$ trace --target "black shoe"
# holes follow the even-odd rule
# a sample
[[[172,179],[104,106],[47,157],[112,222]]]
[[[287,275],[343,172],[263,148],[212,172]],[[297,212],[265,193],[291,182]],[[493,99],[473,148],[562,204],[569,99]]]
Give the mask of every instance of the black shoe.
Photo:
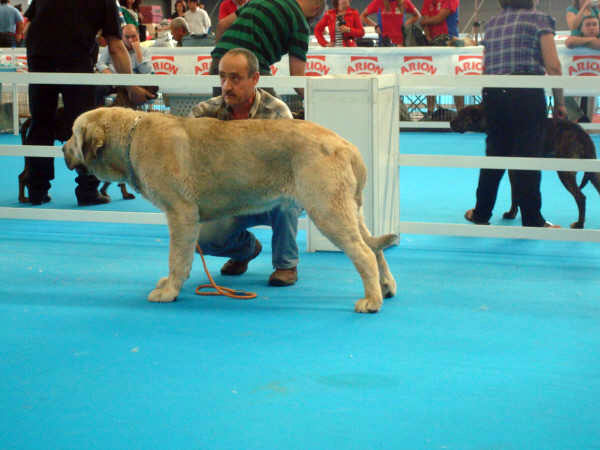
[[[78,207],[79,206],[89,206],[109,203],[110,201],[110,197],[97,193],[96,196],[92,197],[82,198],[77,198]]]
[[[44,203],[47,203],[51,201],[51,197],[47,193],[39,193],[31,192],[30,190],[29,201],[30,199],[30,204],[34,206],[38,206]]]

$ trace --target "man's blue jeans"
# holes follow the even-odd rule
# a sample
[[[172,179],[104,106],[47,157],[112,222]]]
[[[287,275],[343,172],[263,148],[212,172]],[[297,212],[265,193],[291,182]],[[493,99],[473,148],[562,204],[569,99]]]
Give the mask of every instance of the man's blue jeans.
[[[237,261],[243,261],[248,259],[255,253],[256,237],[246,229],[253,226],[262,225],[268,225],[272,227],[272,259],[273,267],[277,269],[289,269],[297,266],[299,260],[296,240],[298,221],[301,208],[291,202],[286,202],[269,211],[258,214],[230,217],[201,224],[198,243],[203,252],[208,255],[229,257]]]

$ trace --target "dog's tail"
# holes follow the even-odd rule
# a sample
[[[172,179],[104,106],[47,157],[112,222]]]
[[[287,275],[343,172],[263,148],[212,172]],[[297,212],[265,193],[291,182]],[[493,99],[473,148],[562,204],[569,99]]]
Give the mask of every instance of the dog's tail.
[[[399,236],[396,234],[386,234],[381,236],[375,237],[370,235],[370,233],[367,235],[363,234],[363,238],[369,247],[375,252],[383,250],[393,245],[397,245],[399,241]]]
[[[590,180],[598,192],[599,194],[600,192],[600,178],[599,173],[593,172],[585,172],[583,178],[579,187],[580,191],[588,182]]]

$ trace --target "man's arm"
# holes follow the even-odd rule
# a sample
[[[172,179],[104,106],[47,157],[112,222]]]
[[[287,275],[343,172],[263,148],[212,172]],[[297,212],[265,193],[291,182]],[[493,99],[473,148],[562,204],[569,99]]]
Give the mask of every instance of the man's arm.
[[[108,50],[111,59],[115,68],[118,73],[127,74],[131,74],[132,72],[131,62],[126,48],[123,42],[119,37],[113,36],[104,36],[107,40]]]
[[[305,76],[306,62],[296,57],[289,55],[289,71],[291,76]],[[294,88],[297,93],[304,99],[304,88]]]
[[[562,69],[554,40],[554,33],[545,33],[540,38],[540,45],[544,64],[547,74],[558,76],[562,75]],[[567,113],[564,98],[563,89],[559,88],[553,88],[554,104],[555,106],[554,110],[556,117],[563,118],[567,118]]]
[[[441,23],[446,20],[447,17],[451,14],[451,10],[446,8],[442,8],[438,14],[434,16],[421,16],[420,23],[422,25],[433,25]]]
[[[206,11],[202,10],[204,13],[203,15],[206,32],[208,33],[209,30],[211,25],[211,21],[210,17]]]
[[[141,48],[142,58],[138,62],[136,69],[137,73],[142,74],[148,74],[152,73],[153,69],[151,62],[150,52],[148,48]]]
[[[215,34],[215,38],[216,42],[219,42],[223,34],[233,23],[237,18],[237,12],[235,12],[230,14],[218,22]]]
[[[565,46],[570,49],[578,47],[583,47],[585,46],[593,48],[590,44],[592,44],[594,40],[598,40],[598,38],[593,37],[573,36],[569,36],[565,42]]]
[[[23,39],[24,33],[24,22],[22,18],[22,16],[20,21],[16,22],[16,26],[15,37],[16,41],[19,42]]]

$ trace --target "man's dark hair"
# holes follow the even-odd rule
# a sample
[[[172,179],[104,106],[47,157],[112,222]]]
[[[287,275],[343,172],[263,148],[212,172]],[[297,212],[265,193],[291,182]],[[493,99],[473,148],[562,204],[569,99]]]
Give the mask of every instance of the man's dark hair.
[[[4,4],[8,3],[9,0],[0,0],[0,4]]]
[[[499,0],[500,5],[502,9],[510,8],[517,9],[534,9],[534,0]]]
[[[248,77],[252,77],[256,72],[259,72],[259,63],[257,58],[254,53],[244,48],[234,48],[227,51],[225,55],[243,55],[246,60],[248,68]]]
[[[135,0],[132,6],[132,10],[137,11],[139,10],[139,5],[140,7],[141,0]],[[119,4],[124,7],[127,7],[127,0],[119,0]]]

